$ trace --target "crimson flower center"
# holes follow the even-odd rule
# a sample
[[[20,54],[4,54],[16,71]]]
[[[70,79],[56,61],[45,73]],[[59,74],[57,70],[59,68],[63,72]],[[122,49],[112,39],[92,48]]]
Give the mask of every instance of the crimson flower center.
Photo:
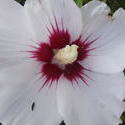
[[[62,78],[69,80],[71,84],[80,82],[79,81],[79,80],[83,81],[83,83],[87,84],[87,79],[90,77],[85,73],[88,71],[89,71],[82,63],[89,55],[90,57],[90,51],[92,51],[94,49],[90,47],[96,40],[91,41],[90,42],[88,38],[84,38],[82,35],[78,36],[78,38],[72,41],[72,35],[67,29],[63,28],[63,24],[61,29],[59,25],[58,27],[58,23],[55,19],[56,23],[55,27],[53,24],[52,26],[52,30],[49,30],[49,32],[48,41],[42,42],[44,41],[42,41],[38,43],[38,47],[33,47],[36,49],[32,51],[30,51],[32,55],[32,58],[35,58],[38,63],[39,61],[41,65],[40,69],[41,77],[42,78],[45,80],[43,84],[43,87],[48,85],[51,86],[56,80],[58,84],[59,79]]]

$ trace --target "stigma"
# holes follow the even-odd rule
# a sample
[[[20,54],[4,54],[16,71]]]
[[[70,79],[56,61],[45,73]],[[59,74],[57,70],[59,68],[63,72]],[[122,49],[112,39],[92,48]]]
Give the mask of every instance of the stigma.
[[[71,45],[67,45],[63,48],[58,50],[55,50],[54,53],[55,53],[54,60],[56,60],[56,62],[58,62],[60,64],[66,64],[64,65],[68,64],[71,64],[77,60],[78,55],[78,51],[76,50],[78,50],[78,46],[77,45],[73,45],[69,46]]]

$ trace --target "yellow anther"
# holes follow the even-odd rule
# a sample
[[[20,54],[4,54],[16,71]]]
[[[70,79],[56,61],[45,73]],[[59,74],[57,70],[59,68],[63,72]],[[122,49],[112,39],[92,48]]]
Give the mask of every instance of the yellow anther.
[[[72,46],[68,45],[67,46],[57,51],[54,57],[55,61],[56,60],[61,64],[70,64],[77,60],[78,54],[78,50],[77,52],[78,46],[76,45],[70,45]]]

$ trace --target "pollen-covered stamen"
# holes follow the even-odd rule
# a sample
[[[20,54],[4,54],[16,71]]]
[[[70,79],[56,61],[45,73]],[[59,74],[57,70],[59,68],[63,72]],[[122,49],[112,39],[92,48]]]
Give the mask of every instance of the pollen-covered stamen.
[[[60,64],[71,64],[77,60],[78,54],[78,50],[77,52],[78,46],[77,45],[73,45],[69,46],[71,45],[65,45],[67,46],[63,48],[56,51],[55,50],[55,55],[53,59],[57,61],[55,62],[58,62]]]

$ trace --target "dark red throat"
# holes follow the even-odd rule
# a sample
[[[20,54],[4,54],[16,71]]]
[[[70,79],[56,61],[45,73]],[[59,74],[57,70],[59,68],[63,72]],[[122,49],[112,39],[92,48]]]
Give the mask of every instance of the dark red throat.
[[[38,61],[42,63],[44,63],[44,65],[42,65],[40,70],[41,76],[46,78],[45,82],[44,80],[43,88],[44,86],[48,86],[50,87],[56,80],[58,84],[58,82],[61,76],[68,80],[73,84],[74,82],[77,83],[79,79],[83,81],[83,83],[87,84],[86,77],[88,76],[84,73],[87,69],[79,63],[81,62],[89,56],[89,52],[93,49],[90,49],[91,43],[92,45],[94,41],[95,43],[95,40],[91,41],[88,41],[88,39],[82,39],[82,36],[79,36],[75,41],[71,41],[71,35],[69,31],[68,30],[61,27],[60,29],[58,25],[56,20],[56,26],[52,25],[52,31],[49,30],[50,34],[48,37],[49,39],[50,40],[45,42],[41,41],[42,42],[38,43],[39,47],[35,48],[37,49],[33,51],[29,51],[32,53],[32,58],[35,58],[37,62]],[[67,45],[73,45],[73,44],[77,45],[79,47],[78,50],[78,55],[77,59],[74,63],[65,65],[64,69],[63,67],[62,69],[58,64],[54,64],[52,60],[53,60],[54,55],[54,51],[52,50],[64,48]]]

